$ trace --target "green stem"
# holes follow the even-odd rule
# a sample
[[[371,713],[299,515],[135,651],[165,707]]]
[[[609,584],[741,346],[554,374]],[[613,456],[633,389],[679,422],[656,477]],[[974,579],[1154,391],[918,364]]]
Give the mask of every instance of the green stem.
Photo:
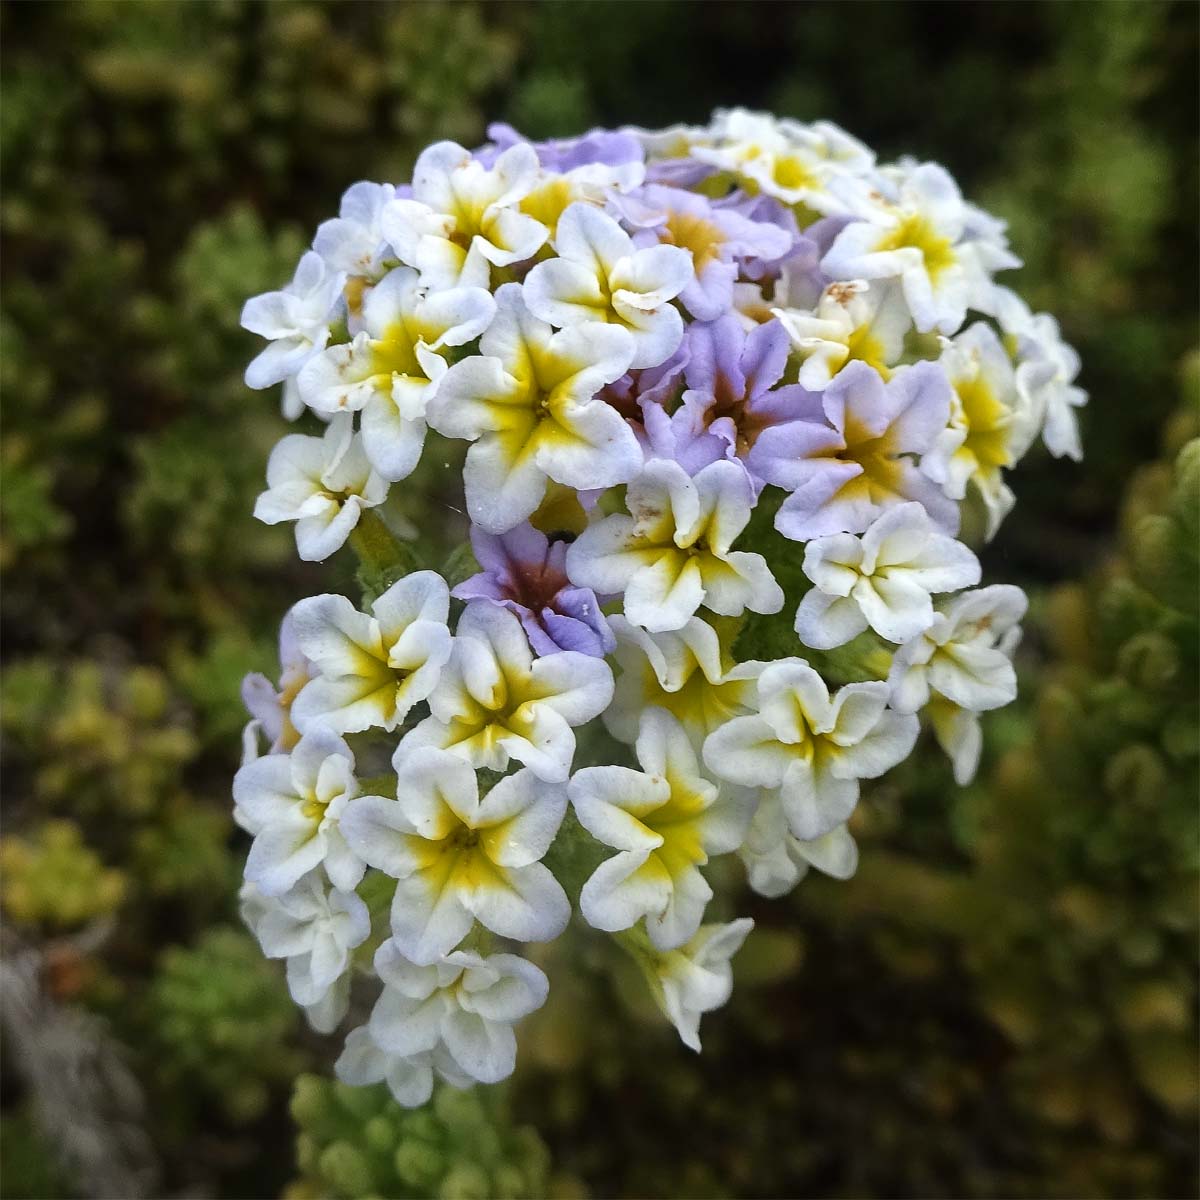
[[[350,535],[350,543],[359,559],[358,581],[362,590],[364,606],[369,604],[400,578],[419,568],[420,564],[412,547],[396,538],[379,514],[372,510],[363,510],[357,525]]]

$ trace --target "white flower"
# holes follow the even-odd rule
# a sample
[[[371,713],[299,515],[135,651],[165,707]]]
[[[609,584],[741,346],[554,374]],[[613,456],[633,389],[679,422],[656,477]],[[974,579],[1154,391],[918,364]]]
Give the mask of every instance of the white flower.
[[[798,384],[811,391],[822,391],[849,360],[863,361],[876,370],[886,381],[890,376],[890,367],[898,363],[903,352],[905,334],[911,326],[911,319],[897,288],[888,284],[868,284],[864,279],[831,283],[821,295],[814,310],[791,308],[772,308],[772,312],[781,322],[795,345],[801,364],[797,378]]]
[[[390,939],[381,945],[375,957],[375,967],[385,986],[370,1016],[368,1027],[374,1044],[389,1054],[408,1058],[445,1049],[461,1074],[479,1082],[496,1083],[513,1073],[517,1042],[511,1025],[543,1005],[549,988],[546,977],[535,965],[508,953],[482,957],[472,952],[456,951],[434,965],[419,966],[407,961]]]
[[[620,742],[635,742],[642,713],[651,706],[665,709],[680,722],[698,749],[707,735],[732,716],[746,714],[755,694],[757,676],[765,664],[757,662],[734,663],[728,649],[736,629],[735,622],[691,617],[679,630],[650,633],[618,614],[607,619],[617,641],[615,659],[619,669],[613,701],[603,715],[606,727]]]
[[[352,1086],[365,1086],[384,1081],[396,1102],[409,1109],[423,1106],[431,1098],[435,1076],[456,1089],[467,1089],[476,1081],[461,1070],[444,1045],[439,1044],[434,1050],[407,1056],[391,1054],[376,1043],[368,1026],[353,1029],[347,1036],[344,1048],[334,1065],[335,1076],[342,1082]]]
[[[1016,698],[1017,682],[1010,657],[1020,636],[1019,623],[1028,605],[1022,589],[1011,585],[995,585],[961,594],[935,616],[930,628],[898,648],[888,677],[892,707],[901,712],[917,712],[927,704],[933,691],[962,708],[976,713],[1002,707]]]
[[[451,658],[429,700],[431,715],[402,739],[394,761],[400,773],[407,755],[425,745],[453,751],[477,769],[505,770],[513,757],[549,783],[566,781],[575,749],[573,728],[602,713],[613,697],[612,669],[602,659],[569,650],[534,658],[517,615],[485,602],[470,604],[459,621]]]
[[[246,876],[266,895],[279,895],[292,887],[301,876],[323,864],[334,887],[351,891],[360,882],[365,869],[363,861],[346,845],[338,823],[348,800],[358,794],[354,755],[341,737],[319,728],[302,737],[290,754],[270,754],[242,766],[234,778],[233,793],[235,802],[254,838],[246,864]]]
[[[621,851],[600,865],[581,889],[580,910],[592,926],[609,932],[628,929],[644,916],[650,940],[659,950],[680,946],[697,931],[712,890],[700,871],[710,855],[731,852],[740,844],[750,818],[753,797],[741,789],[729,789],[721,796],[718,787],[701,775],[695,750],[681,724],[660,708],[644,712],[636,746],[640,772],[621,766],[588,767],[575,773],[567,790],[580,822],[598,840]]]
[[[295,1002],[305,1008],[315,1029],[329,1033],[345,1015],[351,952],[370,935],[370,918],[366,905],[353,891],[327,890],[316,871],[301,878],[291,890],[277,897],[265,897],[249,883],[242,891],[242,914],[268,958],[285,958],[288,987]]]
[[[777,788],[792,833],[804,842],[817,839],[848,819],[858,801],[860,779],[877,777],[908,757],[920,728],[916,717],[887,710],[888,686],[883,681],[846,684],[831,698],[823,678],[802,659],[784,659],[767,666],[758,679],[757,713],[735,718],[710,734],[703,747],[705,765],[718,777],[746,787]]]
[[[967,254],[964,247],[971,246],[969,221],[972,215],[951,176],[936,163],[899,167],[894,182],[894,199],[858,189],[850,193],[860,219],[851,222],[840,232],[821,262],[822,269],[835,279],[899,280],[917,330],[952,334],[961,326],[968,307],[986,303],[991,288],[979,271],[980,258],[974,248]],[[997,253],[988,259],[1003,265],[1017,265],[1017,260]]]
[[[477,920],[495,933],[519,941],[547,941],[557,936],[565,927],[571,910],[562,888],[541,861],[558,829],[567,803],[564,789],[541,782],[528,768],[499,780],[481,800],[475,770],[458,755],[427,747],[407,755],[400,768],[396,801],[369,795],[352,801],[342,821],[349,845],[372,866],[399,880],[392,907],[392,933],[396,946],[412,963],[434,963],[458,945]]]
[[[489,170],[455,142],[443,141],[427,148],[418,159],[413,172],[412,199],[395,199],[388,204],[382,216],[382,228],[401,261],[420,270],[422,283],[437,290],[461,285],[488,288],[492,266],[507,266],[532,257],[549,236],[545,225],[520,211],[519,204],[537,184],[540,171],[536,151],[527,143],[518,143],[500,154]]]
[[[990,326],[976,322],[946,346],[941,361],[953,389],[950,423],[921,461],[921,470],[955,500],[962,500],[970,483],[977,489],[987,511],[987,538],[992,538],[1016,499],[1003,478],[1003,470],[1016,464],[1038,432],[1037,418],[1018,389],[1011,361]]]
[[[683,334],[683,318],[671,302],[694,276],[691,253],[679,247],[661,244],[637,250],[630,236],[610,216],[587,204],[573,204],[559,220],[555,241],[557,257],[535,265],[524,282],[525,300],[533,315],[558,327],[597,322],[612,323],[631,332],[634,341],[633,368],[649,368],[664,362],[678,347]]]
[[[324,347],[330,335],[330,322],[346,281],[344,272],[329,270],[319,254],[310,251],[303,255],[291,283],[281,290],[256,296],[245,302],[239,323],[246,329],[271,341],[247,367],[244,380],[249,388],[264,389],[295,375],[308,359]]]
[[[802,841],[789,830],[779,791],[767,790],[762,793],[747,835],[738,852],[746,868],[750,887],[761,896],[773,898],[787,894],[812,867],[834,878],[847,879],[854,875],[858,862],[857,846],[844,823],[815,839]]]
[[[319,414],[361,410],[363,448],[374,467],[388,480],[404,479],[416,467],[424,442],[426,405],[448,367],[442,355],[450,347],[462,345],[481,335],[495,314],[495,301],[482,288],[454,288],[427,295],[413,270],[403,267],[390,271],[377,286],[371,288],[362,304],[361,329],[350,343],[333,346],[308,362],[297,379],[303,400]]]
[[[333,270],[374,282],[382,276],[388,248],[382,229],[381,218],[386,206],[396,197],[394,185],[360,181],[351,186],[342,196],[338,218],[327,220],[319,226],[312,247]]]
[[[323,436],[287,435],[276,444],[267,463],[267,490],[258,497],[254,511],[255,518],[272,525],[288,521],[296,521],[295,537],[299,556],[306,561],[322,561],[343,545],[358,522],[363,509],[377,506],[387,498],[388,485],[369,464],[359,436],[352,431],[352,418],[347,414],[331,421]]]
[[[429,697],[451,652],[451,636],[446,625],[449,609],[449,593],[445,580],[431,571],[412,573],[395,583],[372,603],[372,616],[358,611],[343,595],[325,594],[300,601],[292,611],[298,645],[314,666],[315,677],[302,688],[292,705],[292,719],[302,732],[320,723],[340,733],[357,732],[376,726],[390,731],[403,721],[412,706]]]
[[[1082,460],[1082,449],[1075,410],[1087,403],[1088,393],[1073,383],[1081,366],[1077,352],[1062,339],[1057,320],[1048,313],[1033,314],[1021,299],[1008,289],[997,287],[995,291],[995,316],[1007,338],[1015,342],[1016,362],[1015,378],[1018,391],[1031,413],[1033,422],[1041,427],[1043,441],[1053,456]]]
[[[747,189],[774,197],[789,206],[800,205],[819,214],[845,212],[846,205],[830,185],[840,178],[860,175],[871,168],[874,157],[866,147],[831,122],[820,121],[810,125],[740,108],[717,113],[711,130],[718,143],[712,147],[698,146],[692,149],[692,157],[732,173],[748,185]]]
[[[595,394],[627,371],[634,345],[626,331],[593,323],[554,333],[550,325],[529,315],[518,284],[509,284],[497,291],[498,314],[480,342],[481,354],[459,361],[443,378],[429,406],[428,421],[443,435],[472,441],[464,469],[465,498],[472,520],[487,532],[503,533],[527,519],[543,500],[549,479],[578,490],[609,487],[632,479],[644,459],[634,433],[618,412]]]
[[[726,924],[709,924],[701,926],[685,946],[658,955],[654,965],[656,996],[665,1014],[675,1027],[685,1045],[697,1053],[701,1048],[698,1032],[700,1017],[725,1005],[732,991],[731,958],[741,947],[755,923],[749,918],[741,918]]]
[[[649,462],[626,491],[627,514],[615,514],[590,525],[568,549],[566,564],[571,581],[602,594],[624,593],[624,616],[654,633],[681,628],[702,604],[720,615],[738,616],[746,609],[762,613],[778,612],[784,596],[761,555],[729,549],[748,522],[753,501],[753,489],[741,464],[723,460],[707,465],[692,478],[674,461],[656,459]]]
[[[796,614],[795,628],[803,644],[819,650],[841,646],[870,627],[883,638],[899,644],[930,628],[935,619],[931,593],[954,591],[980,581],[980,563],[968,547],[938,530],[919,502],[893,506],[873,522],[861,537],[844,533],[812,540],[805,548],[803,572],[816,586],[803,597]]]

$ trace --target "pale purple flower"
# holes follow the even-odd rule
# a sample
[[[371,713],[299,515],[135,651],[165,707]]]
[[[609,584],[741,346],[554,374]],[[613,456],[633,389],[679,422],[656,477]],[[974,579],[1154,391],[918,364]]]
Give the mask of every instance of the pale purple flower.
[[[753,220],[732,208],[716,207],[707,197],[681,189],[654,185],[642,188],[629,196],[613,196],[611,205],[627,223],[639,228],[634,242],[641,247],[663,242],[691,250],[695,275],[678,297],[696,320],[713,320],[729,310],[742,259],[778,260],[789,253],[795,240],[791,232],[780,225]]]
[[[683,386],[683,372],[689,357],[689,344],[686,336],[673,355],[657,367],[630,370],[613,382],[601,388],[596,397],[617,410],[631,427],[648,456],[655,455],[654,431],[669,427],[668,408]]]
[[[313,674],[313,667],[301,649],[294,630],[292,614],[290,609],[280,625],[279,636],[280,674],[278,688],[262,673],[248,673],[241,683],[241,698],[252,719],[243,732],[243,764],[259,756],[260,734],[268,743],[268,753],[285,753],[291,750],[301,736],[292,723],[290,713],[292,701]]]
[[[498,536],[472,526],[471,541],[476,559],[484,569],[455,588],[451,595],[462,600],[482,599],[510,610],[519,618],[534,652],[540,656],[563,650],[575,651],[601,658],[617,647],[594,591],[571,584],[565,570],[567,542],[553,540],[527,523]]]
[[[855,360],[842,369],[822,394],[809,393],[798,419],[764,430],[749,453],[747,466],[755,475],[792,493],[776,513],[776,528],[787,537],[801,542],[839,532],[861,533],[885,508],[907,501],[920,501],[938,526],[952,534],[958,529],[958,506],[920,472],[916,458],[928,452],[949,422],[952,390],[942,367],[925,361],[896,371],[887,383],[867,364]]]
[[[784,374],[791,342],[781,322],[774,318],[746,333],[736,316],[727,313],[715,321],[691,325],[686,338],[689,354],[684,373],[687,386],[682,404],[670,418],[676,456],[691,472],[721,457],[744,462],[764,431],[790,421],[811,410],[813,396],[798,385],[775,386]],[[759,491],[766,480],[751,469],[751,479]]]
[[[596,129],[574,138],[531,142],[509,124],[497,122],[488,126],[487,133],[491,145],[478,152],[477,156],[484,160],[489,153],[497,154],[517,143],[532,144],[542,168],[560,172],[594,164],[617,166],[629,163],[643,163],[645,155],[641,143],[631,133]]]

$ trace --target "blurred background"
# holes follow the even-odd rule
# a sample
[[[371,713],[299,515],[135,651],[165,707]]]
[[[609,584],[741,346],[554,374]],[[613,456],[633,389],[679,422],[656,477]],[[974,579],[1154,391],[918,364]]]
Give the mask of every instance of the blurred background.
[[[1196,109],[1197,7],[1149,1],[1095,3],[367,3],[77,0],[3,5],[2,238],[3,835],[0,839],[1,1196],[444,1197],[529,1196],[1170,1197],[1196,1194],[1198,445]],[[430,1110],[406,1115],[381,1088],[352,1091],[329,1082],[336,1044],[303,1032],[282,980],[237,921],[235,897],[245,845],[230,821],[229,784],[240,754],[241,675],[274,668],[276,623],[294,599],[347,581],[351,567],[299,564],[288,527],[266,528],[250,518],[269,448],[284,430],[275,395],[248,392],[240,378],[256,342],[236,324],[245,297],[283,284],[314,229],[355,179],[402,180],[422,146],[440,137],[478,144],[490,119],[508,119],[529,136],[565,135],[598,124],[704,121],[714,106],[739,104],[839,122],[886,156],[908,153],[944,162],[972,199],[1006,218],[1025,266],[1013,283],[1036,308],[1054,311],[1083,357],[1085,463],[1028,457],[1012,481],[1020,502],[985,555],[985,579],[1022,583],[1031,593],[1019,703],[985,720],[986,756],[976,784],[960,791],[932,744],[868,793],[855,821],[864,857],[854,882],[809,878],[784,902],[734,899],[760,926],[737,961],[734,1001],[704,1023],[704,1056],[686,1051],[596,940],[556,951],[551,1005],[524,1029],[522,1069],[509,1088],[444,1094]]]

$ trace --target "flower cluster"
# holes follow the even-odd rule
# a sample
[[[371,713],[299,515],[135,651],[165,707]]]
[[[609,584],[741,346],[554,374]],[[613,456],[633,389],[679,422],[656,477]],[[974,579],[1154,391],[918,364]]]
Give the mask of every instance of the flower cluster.
[[[1014,699],[1012,655],[1026,601],[1015,586],[986,586],[959,522],[991,538],[1014,502],[1007,475],[1040,434],[1052,454],[1079,457],[1077,359],[1051,319],[992,281],[996,271],[1017,266],[999,221],[966,202],[942,166],[905,160],[887,166],[841,129],[730,110],[703,127],[593,132],[575,140],[533,144],[501,125],[479,151],[439,142],[419,156],[410,185],[355,183],[284,289],[248,301],[242,324],[269,340],[245,376],[251,388],[283,384],[285,413],[326,421],[323,435],[290,434],[273,450],[255,515],[269,523],[294,521],[300,557],[322,561],[350,539],[377,569],[407,563],[386,516],[389,487],[412,474],[432,433],[466,443],[462,482],[476,573],[449,580],[431,570],[411,570],[361,606],[335,593],[300,600],[283,622],[280,684],[252,676],[244,764],[234,783],[235,817],[251,837],[243,911],[268,956],[285,959],[291,994],[321,1031],[342,1023],[355,972],[379,981],[369,1019],[350,1032],[336,1071],[347,1082],[386,1081],[402,1105],[423,1104],[438,1078],[455,1087],[503,1079],[515,1066],[514,1024],[546,999],[544,972],[509,949],[558,937],[576,906],[584,922],[622,940],[686,1044],[698,1049],[698,1018],[727,999],[734,955],[752,922],[707,923],[709,858],[738,853],[757,892],[779,896],[812,867],[841,879],[854,873],[858,853],[848,828],[864,780],[879,777],[911,753],[924,718],[965,783],[980,755],[979,715]],[[738,629],[776,615],[795,651],[773,661],[737,661]],[[594,840],[612,853],[578,880],[556,844]],[[789,604],[774,572],[789,554],[802,567],[801,595]],[[735,548],[764,499],[773,518],[756,550]],[[827,669],[835,647],[860,667],[849,678]],[[576,761],[578,731],[588,723],[588,766]],[[389,774],[359,770],[384,751]]]

